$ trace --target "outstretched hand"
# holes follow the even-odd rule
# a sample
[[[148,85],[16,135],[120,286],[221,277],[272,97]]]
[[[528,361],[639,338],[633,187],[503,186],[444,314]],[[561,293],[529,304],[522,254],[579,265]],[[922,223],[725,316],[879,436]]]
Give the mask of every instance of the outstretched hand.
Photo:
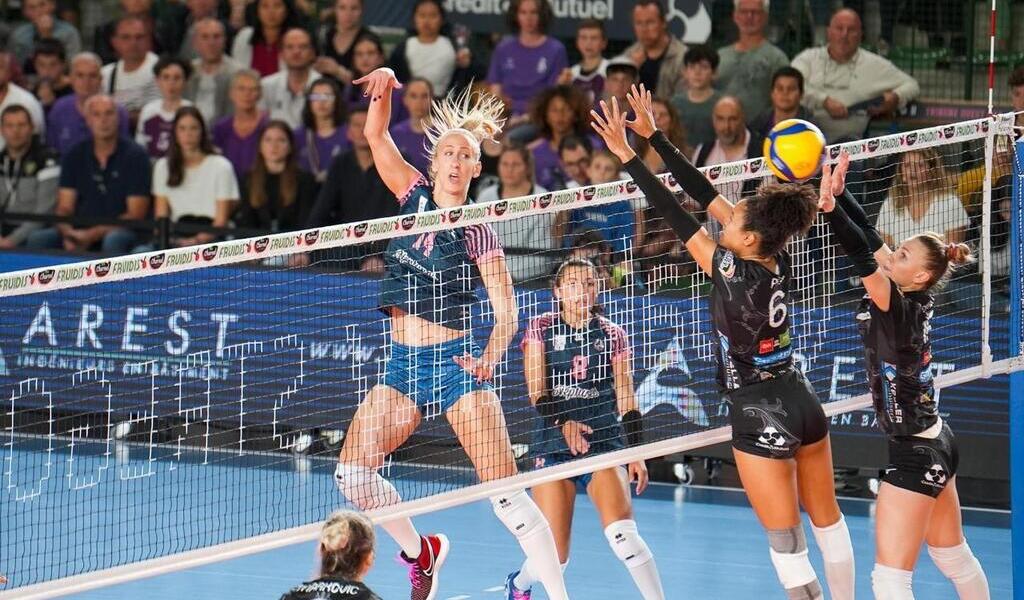
[[[652,137],[657,129],[656,123],[653,111],[653,103],[651,91],[647,90],[644,84],[640,84],[639,89],[635,83],[626,97],[635,115],[635,119],[624,122],[627,127],[645,139]]]
[[[366,84],[363,94],[366,97],[370,97],[372,101],[391,93],[391,89],[401,89],[403,86],[398,80],[393,70],[386,67],[381,67],[368,74],[351,82],[355,85],[359,85]]]
[[[842,150],[834,168],[826,162],[822,169],[818,208],[823,212],[831,212],[835,206],[835,197],[842,195],[845,189],[845,180],[848,170],[850,158],[849,153]]]
[[[609,151],[616,155],[622,163],[626,163],[637,155],[629,145],[626,134],[626,115],[620,109],[617,100],[614,96],[611,100],[611,107],[603,100],[599,103],[603,114],[599,113],[595,110],[591,110],[592,121],[591,126],[602,138]]]

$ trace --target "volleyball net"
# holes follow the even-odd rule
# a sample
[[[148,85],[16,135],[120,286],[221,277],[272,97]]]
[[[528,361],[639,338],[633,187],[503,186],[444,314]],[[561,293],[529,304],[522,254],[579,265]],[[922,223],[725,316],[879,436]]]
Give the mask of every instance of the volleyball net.
[[[20,597],[48,597],[211,562],[314,538],[324,517],[347,502],[333,484],[334,464],[356,410],[372,388],[383,383],[396,349],[380,306],[382,253],[390,240],[400,237],[439,248],[467,237],[455,233],[487,223],[500,238],[514,283],[518,330],[492,379],[512,444],[483,451],[513,454],[522,471],[516,476],[481,483],[446,418],[441,392],[448,384],[431,366],[446,358],[436,349],[415,353],[408,388],[424,419],[408,442],[382,460],[381,473],[399,489],[403,502],[369,511],[375,520],[417,515],[601,468],[702,448],[729,439],[728,408],[719,395],[714,361],[721,344],[707,317],[709,279],[647,206],[632,181],[617,182],[311,230],[0,274],[0,389],[3,444],[0,569]],[[976,247],[977,267],[957,273],[937,298],[931,336],[941,412],[960,424],[971,419],[972,409],[949,388],[1021,368],[1009,355],[1010,315],[1020,311],[1020,198],[1011,191],[1023,174],[1014,161],[1012,114],[829,147],[829,162],[844,148],[853,158],[848,186],[893,245],[924,227],[961,237]],[[604,315],[623,329],[631,354],[634,395],[643,418],[643,443],[619,451],[593,452],[550,467],[542,434],[546,425],[527,397],[521,343],[531,320],[558,308],[550,275],[568,257],[585,257],[597,264]],[[820,216],[810,231],[787,248],[793,257],[789,333],[759,342],[764,357],[789,350],[832,416],[869,407],[855,316],[862,290]],[[425,273],[436,291],[408,282],[405,292],[413,303],[422,295],[440,306],[436,290],[476,290],[478,298],[458,320],[460,352],[486,346],[496,320],[493,306],[471,269]],[[567,330],[553,333],[553,348],[578,348],[579,355],[553,366],[566,395],[588,401],[587,378],[599,378],[620,345]],[[733,201],[752,194],[770,176],[761,158],[706,168],[707,178]],[[615,418],[593,437],[621,427]],[[713,235],[720,226],[703,214]],[[870,428],[871,412],[859,416]]]

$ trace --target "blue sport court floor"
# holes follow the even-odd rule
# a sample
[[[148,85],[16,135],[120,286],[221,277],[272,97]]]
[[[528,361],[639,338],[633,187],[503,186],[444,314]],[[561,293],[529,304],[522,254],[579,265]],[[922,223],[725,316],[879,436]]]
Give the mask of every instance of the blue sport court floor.
[[[765,537],[740,490],[654,485],[633,503],[641,532],[655,554],[669,599],[785,599],[769,559]],[[159,495],[185,474],[194,493],[212,495],[245,513],[255,509],[246,502],[263,494],[277,495],[277,511],[293,501],[306,504],[294,495],[297,488],[339,499],[332,480],[333,461],[314,459],[295,469],[290,459],[226,461],[216,466],[182,462],[170,470],[174,457],[164,454],[152,462],[139,447],[128,452],[121,452],[100,486],[76,491],[87,496],[68,495],[66,482],[67,455],[55,449],[52,477],[41,484],[45,494],[53,494],[33,521],[51,532],[33,530],[32,548],[44,552],[49,544],[72,543],[61,522],[94,509],[121,503],[107,495],[115,486],[140,485],[139,503],[170,518],[160,523],[155,535],[172,535],[176,527],[188,527],[189,513],[175,507],[177,494]],[[307,543],[70,596],[79,600],[178,599],[201,600],[277,598],[288,588],[311,576],[315,545]],[[442,531],[452,539],[452,549],[442,575],[440,600],[499,599],[505,576],[523,561],[518,545],[493,514],[488,502],[480,502],[415,518],[422,532]],[[594,510],[585,494],[578,496],[571,557],[565,578],[572,598],[605,599],[638,597],[627,572],[609,550]],[[988,573],[993,598],[1012,597],[1009,513],[997,511],[966,510],[967,538]],[[870,573],[873,562],[873,502],[845,499],[843,506],[853,538],[857,564],[857,598],[871,598]],[[409,598],[405,570],[392,559],[398,548],[382,531],[375,565],[367,582],[385,600]],[[956,599],[954,590],[923,553],[914,579],[917,598],[932,600]],[[42,441],[19,439],[15,452],[3,447],[0,452],[19,461],[40,453]],[[153,539],[154,532],[136,531],[134,536],[120,536],[104,522],[98,528],[128,544]],[[116,472],[134,473],[144,462],[153,465],[154,476],[119,482]],[[0,521],[13,525],[15,502],[8,496],[1,504]],[[81,452],[76,472],[101,458],[94,452]],[[812,541],[811,552],[816,569],[822,574],[820,558]],[[8,558],[0,563],[8,571],[20,561]],[[235,494],[214,482],[234,482]],[[534,598],[545,598],[539,589]]]

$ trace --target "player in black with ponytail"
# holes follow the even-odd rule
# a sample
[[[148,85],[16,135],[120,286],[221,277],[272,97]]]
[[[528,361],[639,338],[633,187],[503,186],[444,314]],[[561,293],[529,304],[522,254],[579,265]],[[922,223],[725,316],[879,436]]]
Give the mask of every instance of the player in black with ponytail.
[[[879,491],[876,513],[876,560],[872,576],[873,591],[877,600],[912,600],[912,575],[923,541],[937,567],[953,582],[961,600],[988,600],[989,590],[985,574],[964,538],[955,479],[959,452],[952,431],[939,415],[932,378],[930,333],[934,304],[930,290],[945,283],[956,267],[974,261],[966,244],[947,244],[938,234],[928,233],[910,237],[893,252],[883,241],[845,185],[849,156],[843,151],[834,172],[827,164],[823,171],[820,206],[867,291],[857,313],[858,328],[864,344],[868,381],[879,426],[888,437],[889,463]]]
[[[826,575],[832,598],[843,600],[853,599],[854,565],[849,533],[835,497],[830,443],[826,418],[813,389],[792,361],[793,347],[789,325],[790,257],[783,247],[795,235],[806,232],[817,214],[815,192],[807,186],[792,184],[766,184],[753,197],[733,203],[721,196],[694,166],[655,127],[649,91],[635,87],[627,97],[637,117],[629,121],[614,99],[610,107],[602,103],[603,115],[592,112],[594,129],[603,137],[607,147],[619,157],[650,203],[674,230],[702,270],[712,278],[711,317],[717,338],[718,380],[730,409],[734,455],[744,488],[758,518],[767,531],[772,562],[789,599],[814,600],[823,598],[822,588],[808,558],[807,545],[800,518],[800,504],[809,513],[825,561]],[[685,192],[724,226],[717,244],[627,145],[626,127],[650,141]]]

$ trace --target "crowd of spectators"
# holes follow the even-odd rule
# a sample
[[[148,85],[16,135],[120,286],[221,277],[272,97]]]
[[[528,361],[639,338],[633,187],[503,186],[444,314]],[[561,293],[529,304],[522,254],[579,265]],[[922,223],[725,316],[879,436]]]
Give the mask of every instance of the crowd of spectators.
[[[506,17],[507,35],[490,37],[449,21],[442,0],[414,0],[408,34],[392,46],[362,22],[363,0],[336,0],[312,16],[293,0],[193,0],[173,4],[158,0],[120,0],[120,13],[88,36],[57,16],[55,0],[23,0],[24,22],[13,27],[0,58],[0,176],[0,246],[122,253],[166,245],[182,246],[218,239],[230,227],[277,232],[394,215],[399,207],[380,179],[362,131],[367,102],[355,80],[381,66],[391,66],[405,85],[393,98],[392,138],[413,165],[429,176],[423,145],[431,99],[472,87],[501,96],[509,110],[506,131],[499,142],[483,145],[483,172],[473,193],[479,202],[619,180],[623,169],[588,127],[590,110],[642,83],[655,93],[654,108],[659,128],[700,167],[759,156],[766,133],[780,120],[797,117],[817,123],[831,143],[863,138],[872,119],[891,116],[919,96],[918,82],[885,58],[862,47],[863,27],[857,12],[845,7],[831,15],[823,44],[790,57],[767,38],[769,0],[733,0],[737,39],[726,46],[686,45],[670,32],[663,1],[637,0],[629,15],[635,36],[630,44],[610,41],[600,20],[582,20],[572,41],[548,35],[554,16],[549,0],[510,0]],[[612,285],[663,281],[659,273],[686,273],[685,253],[642,202],[620,202],[497,225],[517,279],[540,277],[566,251],[596,257]],[[879,229],[892,243],[923,230],[936,230],[953,240],[970,238],[974,212],[961,176],[936,151],[900,154],[877,209]],[[343,257],[345,268],[380,270],[381,261],[365,250]],[[181,225],[162,238],[131,222],[160,219]],[[1010,79],[1015,109],[1024,111],[1024,70]],[[634,140],[639,155],[654,170],[664,170],[659,156],[639,140]],[[54,223],[12,220],[10,214],[74,217]]]

